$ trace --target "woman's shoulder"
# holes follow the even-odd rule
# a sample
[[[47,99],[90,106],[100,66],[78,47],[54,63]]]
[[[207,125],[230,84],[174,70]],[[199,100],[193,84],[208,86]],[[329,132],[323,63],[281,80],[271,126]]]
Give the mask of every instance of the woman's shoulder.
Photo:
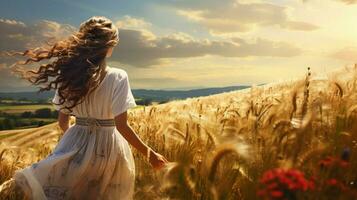
[[[110,67],[108,66],[109,73],[115,78],[122,79],[128,78],[126,77],[128,76],[126,71],[123,69],[114,67]]]

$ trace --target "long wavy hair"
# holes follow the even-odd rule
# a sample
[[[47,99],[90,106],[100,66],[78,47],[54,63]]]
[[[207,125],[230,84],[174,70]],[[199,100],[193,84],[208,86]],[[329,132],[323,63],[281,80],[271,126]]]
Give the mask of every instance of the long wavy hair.
[[[26,58],[26,60],[17,62],[12,66],[13,71],[20,74],[20,76],[35,85],[43,85],[38,92],[53,90],[58,90],[59,100],[59,105],[63,105],[61,109],[65,109],[71,112],[74,107],[82,102],[99,84],[101,80],[101,72],[105,70],[106,64],[105,60],[108,50],[112,47],[116,46],[119,40],[118,30],[110,20],[104,17],[98,16],[94,16],[81,24],[79,30],[66,39],[58,41],[53,44],[48,44],[50,46],[31,49],[18,53]],[[22,66],[40,62],[47,59],[47,60],[53,60],[46,64],[41,64],[36,70],[27,70]]]

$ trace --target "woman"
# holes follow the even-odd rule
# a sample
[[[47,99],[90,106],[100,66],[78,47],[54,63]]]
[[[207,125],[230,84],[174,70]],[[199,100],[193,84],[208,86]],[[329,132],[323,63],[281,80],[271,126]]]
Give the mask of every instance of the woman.
[[[36,85],[42,84],[46,85],[39,91],[55,89],[56,93],[52,101],[59,112],[58,121],[60,128],[64,131],[64,135],[54,150],[47,158],[24,169],[16,172],[14,178],[17,186],[21,188],[26,195],[32,199],[125,199],[132,199],[134,191],[135,171],[134,160],[128,142],[144,155],[155,169],[160,169],[168,162],[163,156],[155,152],[141,141],[127,122],[127,110],[136,104],[130,88],[128,76],[124,70],[107,66],[105,60],[111,55],[113,48],[118,42],[118,30],[110,20],[104,17],[93,17],[81,24],[79,31],[67,39],[56,43],[49,49],[40,49],[28,50],[22,54],[29,57],[22,65],[40,61],[44,59],[55,59],[48,64],[44,64],[34,71],[28,71],[19,68],[15,69],[26,79]],[[76,116],[76,125],[70,126],[69,115]]]

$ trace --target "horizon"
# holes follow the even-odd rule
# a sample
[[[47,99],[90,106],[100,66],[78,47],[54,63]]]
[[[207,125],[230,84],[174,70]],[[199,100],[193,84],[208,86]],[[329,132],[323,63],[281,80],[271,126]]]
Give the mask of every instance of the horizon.
[[[171,88],[155,89],[151,89],[137,88],[131,90],[145,90],[162,91],[189,91],[193,90],[210,89],[218,89],[222,88],[237,87],[250,87],[253,85],[231,85],[231,86],[213,87],[195,87],[189,88],[191,87],[185,88]],[[29,93],[38,92],[38,90],[26,90],[22,91],[0,91],[0,93]],[[43,91],[46,92],[55,92],[52,90],[48,91]],[[260,84],[260,85],[264,85],[268,83],[262,83],[264,84]],[[30,88],[33,89],[33,87]]]
[[[93,0],[72,2],[67,0],[46,1],[36,0],[30,2],[14,0],[0,2],[0,52],[15,50],[23,51],[27,48],[39,46],[50,38],[64,38],[77,29],[80,23],[92,16],[101,15],[108,17],[119,29],[120,43],[114,50],[113,55],[108,61],[108,65],[126,70],[128,73],[132,89],[173,90],[183,88],[201,88],[224,87],[239,85],[249,85],[275,82],[305,76],[307,66],[316,74],[326,73],[345,66],[350,66],[357,62],[357,29],[354,23],[357,0],[327,0],[322,4],[316,0],[286,0],[282,1],[272,0],[225,0],[218,2],[211,0],[198,0],[193,2],[188,0],[174,1],[151,0],[143,2],[139,1],[108,0],[98,2]],[[0,54],[0,92],[11,91],[24,91],[37,90],[33,86],[13,75],[7,67],[16,60]],[[328,20],[332,17],[335,21]]]

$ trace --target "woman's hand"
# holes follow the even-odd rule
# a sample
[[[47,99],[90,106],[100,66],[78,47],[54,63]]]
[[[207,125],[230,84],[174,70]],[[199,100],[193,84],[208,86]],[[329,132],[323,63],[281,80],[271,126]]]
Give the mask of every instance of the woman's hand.
[[[150,159],[150,163],[154,169],[159,170],[167,164],[169,163],[169,162],[165,157],[160,154],[153,151],[151,151]]]

